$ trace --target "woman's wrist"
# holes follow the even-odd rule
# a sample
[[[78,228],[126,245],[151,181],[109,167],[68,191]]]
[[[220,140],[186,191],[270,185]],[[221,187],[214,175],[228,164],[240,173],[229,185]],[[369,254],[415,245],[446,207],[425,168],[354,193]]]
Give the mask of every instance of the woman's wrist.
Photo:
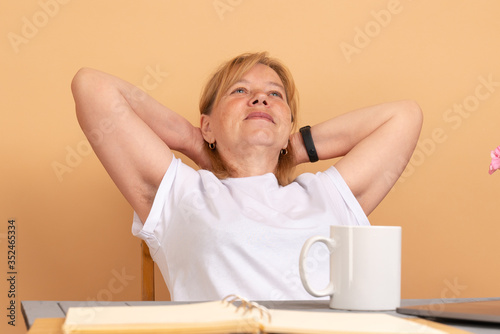
[[[195,127],[191,125],[190,134],[187,136],[182,136],[184,140],[182,142],[184,145],[179,151],[195,162],[200,168],[209,170],[211,166],[211,163],[205,147],[206,143],[203,138],[201,134],[200,128]]]
[[[294,150],[295,163],[298,165],[303,163],[310,162],[309,159],[302,137],[301,133],[300,132],[296,132],[290,136],[290,141]]]

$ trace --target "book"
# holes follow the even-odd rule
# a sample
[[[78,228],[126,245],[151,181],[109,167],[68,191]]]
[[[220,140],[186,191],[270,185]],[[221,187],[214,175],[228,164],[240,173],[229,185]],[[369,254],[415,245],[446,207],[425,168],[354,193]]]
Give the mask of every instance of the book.
[[[325,312],[267,309],[255,303],[239,297],[231,297],[224,300],[177,305],[87,307],[69,308],[62,330],[65,334],[88,333],[192,333],[196,334],[227,333],[289,333],[293,334],[338,333],[385,333],[432,334],[457,333],[462,331],[450,331],[433,328],[426,323],[409,321],[403,318],[381,313]]]

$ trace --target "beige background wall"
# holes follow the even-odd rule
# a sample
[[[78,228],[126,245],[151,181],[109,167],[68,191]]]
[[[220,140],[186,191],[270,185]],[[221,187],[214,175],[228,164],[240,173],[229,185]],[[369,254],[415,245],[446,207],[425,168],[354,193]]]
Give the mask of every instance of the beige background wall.
[[[374,225],[403,225],[403,249],[402,298],[476,297],[500,296],[499,198],[500,174],[488,175],[489,154],[500,142],[500,19],[500,3],[493,1],[379,0],[375,1],[235,0],[162,1],[98,0],[28,0],[0,2],[0,76],[0,190],[0,311],[0,327],[15,333],[25,332],[19,305],[21,300],[80,300],[84,302],[140,299],[140,242],[130,234],[132,210],[116,189],[92,152],[76,121],[70,87],[72,76],[82,66],[94,67],[119,76],[145,89],[153,96],[198,125],[197,105],[200,89],[209,73],[222,61],[242,52],[267,50],[288,64],[295,76],[301,95],[300,125],[313,124],[352,109],[381,102],[409,98],[419,102],[426,116],[420,142],[412,161],[393,191],[370,217]],[[16,296],[8,299],[8,219],[16,220]],[[7,326],[7,308],[12,300],[17,303],[16,327]],[[332,161],[299,168],[305,170],[326,169]],[[160,283],[158,299],[168,299],[168,294]]]

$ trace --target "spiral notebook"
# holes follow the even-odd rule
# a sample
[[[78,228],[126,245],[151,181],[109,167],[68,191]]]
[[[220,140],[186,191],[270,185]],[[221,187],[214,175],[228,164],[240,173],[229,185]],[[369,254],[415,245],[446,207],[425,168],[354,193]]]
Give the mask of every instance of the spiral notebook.
[[[416,322],[385,314],[377,313],[354,313],[320,312],[267,309],[255,303],[236,296],[230,296],[221,301],[206,302],[180,305],[134,306],[69,308],[63,327],[64,334],[87,333],[199,333],[293,333],[297,334],[308,333],[401,333],[424,334],[463,333],[465,332],[427,321]],[[439,327],[434,329],[432,324]]]

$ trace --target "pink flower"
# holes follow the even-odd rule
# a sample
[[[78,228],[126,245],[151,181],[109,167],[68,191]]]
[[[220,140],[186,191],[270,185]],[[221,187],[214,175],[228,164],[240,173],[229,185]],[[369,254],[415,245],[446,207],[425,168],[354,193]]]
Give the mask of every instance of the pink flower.
[[[491,151],[491,156],[492,160],[489,169],[489,173],[490,175],[498,169],[500,169],[500,146],[499,146],[493,151]]]

